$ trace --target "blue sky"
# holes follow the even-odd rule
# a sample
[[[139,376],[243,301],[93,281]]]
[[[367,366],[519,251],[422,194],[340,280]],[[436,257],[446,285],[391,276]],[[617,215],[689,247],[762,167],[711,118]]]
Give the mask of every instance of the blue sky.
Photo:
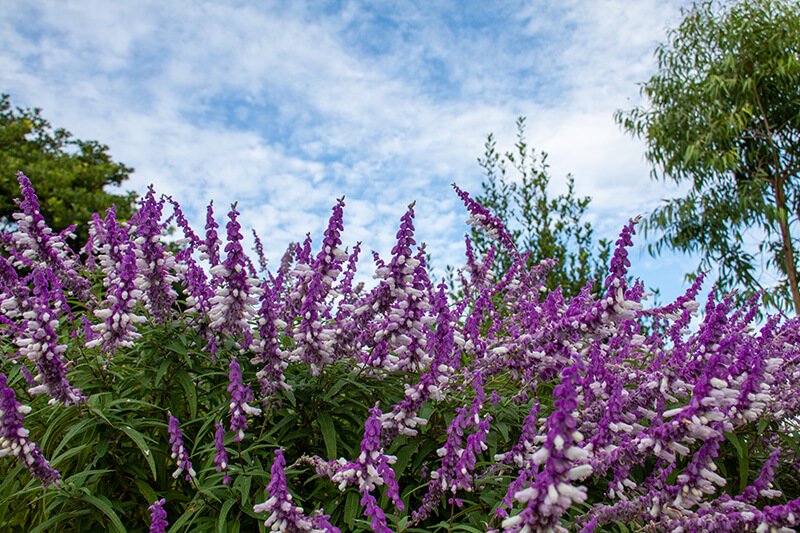
[[[650,180],[642,143],[623,134],[612,120],[614,111],[639,104],[638,86],[655,72],[654,48],[679,21],[683,0],[443,1],[372,2],[140,1],[135,2],[6,0],[0,4],[0,92],[10,93],[13,106],[42,107],[45,118],[83,139],[97,139],[109,146],[113,158],[136,169],[126,187],[143,193],[148,184],[180,201],[197,231],[202,229],[206,204],[213,199],[219,215],[237,200],[244,227],[258,230],[272,265],[278,262],[288,243],[310,232],[318,243],[336,198],[346,196],[344,244],[363,241],[363,249],[388,254],[405,207],[416,200],[418,241],[425,241],[437,267],[462,264],[466,213],[450,186],[453,181],[473,195],[479,193],[482,174],[477,164],[487,133],[494,132],[501,150],[513,147],[516,117],[526,115],[528,144],[548,153],[554,194],[561,192],[566,173],[575,175],[577,194],[593,197],[589,216],[598,237],[615,237],[629,217],[650,212],[662,198],[675,195],[674,187]],[[636,273],[670,299],[683,291],[682,274],[696,266],[696,259],[669,255],[657,260],[639,252],[646,242],[639,234],[633,260]]]

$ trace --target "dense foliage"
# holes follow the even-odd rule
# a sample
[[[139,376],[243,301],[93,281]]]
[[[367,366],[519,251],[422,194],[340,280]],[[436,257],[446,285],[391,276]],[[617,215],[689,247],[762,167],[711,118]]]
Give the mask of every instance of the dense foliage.
[[[484,157],[477,159],[486,176],[481,192],[475,199],[503,223],[514,245],[519,252],[527,254],[526,263],[528,269],[546,259],[553,259],[553,266],[544,281],[545,288],[549,290],[560,288],[564,297],[575,297],[590,280],[599,287],[607,270],[610,257],[610,243],[605,240],[593,243],[593,227],[583,218],[591,201],[590,197],[576,197],[574,189],[574,178],[570,175],[566,176],[567,192],[556,196],[551,196],[549,189],[551,178],[548,173],[547,154],[534,151],[525,142],[525,117],[517,119],[517,140],[514,151],[498,152],[492,133],[486,140]],[[516,256],[498,248],[493,256],[495,276],[502,277],[514,264]],[[484,235],[480,228],[472,228],[470,237],[476,251],[484,256],[494,247],[494,240]],[[509,167],[513,167],[515,172],[509,172]]]
[[[647,159],[654,164],[654,176],[692,184],[685,197],[669,200],[655,211],[645,223],[661,236],[649,249],[656,254],[666,247],[687,252],[699,252],[703,260],[698,270],[717,267],[720,273],[719,285],[726,290],[741,289],[739,303],[760,292],[772,309],[800,311],[800,290],[798,286],[800,191],[800,6],[795,0],[738,0],[729,2],[709,1],[694,5],[685,14],[679,27],[670,32],[669,40],[657,47],[658,73],[640,87],[647,104],[616,116],[623,129],[648,141]]]
[[[20,173],[21,197],[17,226],[0,259],[0,456],[0,530],[7,531],[277,531],[733,531],[794,531],[800,521],[799,320],[770,319],[757,333],[750,328],[756,307],[735,309],[729,297],[709,297],[702,323],[690,333],[700,281],[672,305],[645,310],[643,284],[626,282],[627,249],[632,243],[633,221],[622,230],[603,287],[588,287],[571,300],[544,288],[548,261],[528,270],[501,222],[457,187],[471,222],[517,260],[501,279],[490,277],[491,257],[467,254],[461,301],[448,302],[446,286],[429,280],[423,248],[414,241],[413,207],[403,216],[390,259],[376,256],[375,286],[369,290],[354,282],[360,245],[347,250],[342,243],[343,199],[336,204],[321,243],[292,244],[275,271],[258,270],[244,253],[235,204],[221,237],[210,205],[204,235],[193,233],[176,203],[149,190],[131,222],[118,223],[113,208],[93,219],[88,257],[82,262],[45,223],[29,180]],[[162,240],[169,223],[182,229],[184,249],[173,256]]]
[[[119,218],[129,220],[137,199],[135,193],[113,194],[106,191],[106,186],[119,187],[129,176],[133,169],[122,164],[113,162],[106,146],[98,142],[74,139],[68,131],[60,128],[53,130],[49,122],[42,117],[40,109],[13,109],[8,95],[1,95],[0,100],[0,231],[13,229],[13,214],[18,210],[14,199],[19,191],[15,171],[20,170],[32,177],[39,197],[39,208],[53,230],[60,232],[75,224],[76,238],[68,243],[76,250],[80,249],[88,238],[88,224],[94,212],[103,212],[115,204]]]

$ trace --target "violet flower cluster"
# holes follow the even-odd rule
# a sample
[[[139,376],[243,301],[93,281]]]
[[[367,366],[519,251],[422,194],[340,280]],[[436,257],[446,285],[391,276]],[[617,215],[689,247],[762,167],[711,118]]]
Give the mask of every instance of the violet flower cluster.
[[[456,345],[457,334],[454,330],[454,319],[447,303],[446,287],[443,282],[434,298],[433,310],[436,314],[436,328],[431,330],[426,340],[426,344],[434,355],[432,359],[428,356],[429,366],[415,385],[406,385],[404,400],[392,406],[392,412],[381,415],[382,431],[381,442],[392,441],[396,435],[417,436],[417,426],[427,425],[427,420],[417,416],[419,409],[431,398],[437,401],[444,400],[444,391],[452,379],[458,365]],[[458,335],[459,340],[463,343],[463,339]]]
[[[0,372],[0,457],[11,455],[23,463],[30,473],[31,477],[38,479],[44,488],[54,482],[58,484],[61,476],[58,471],[52,468],[35,442],[28,440],[29,432],[23,425],[24,416],[30,412],[30,408],[16,401],[15,393],[8,385],[6,376]]]
[[[289,533],[339,533],[339,529],[333,526],[328,522],[329,516],[325,515],[320,511],[309,517],[304,515],[302,507],[295,505],[292,500],[292,496],[288,490],[285,472],[285,461],[282,450],[278,449],[275,453],[275,458],[271,470],[271,477],[266,489],[270,497],[264,502],[256,505],[252,509],[257,513],[269,513],[269,517],[263,524],[271,530]]]
[[[131,222],[136,225],[135,251],[138,274],[136,278],[136,287],[142,291],[145,307],[157,322],[165,322],[177,298],[177,293],[173,288],[173,284],[179,281],[180,268],[172,254],[168,252],[160,239],[168,230],[161,222],[162,212],[166,199],[156,200],[152,184]]]
[[[415,229],[413,224],[414,204],[410,204],[396,235],[397,243],[392,250],[392,259],[388,265],[379,266],[374,277],[382,280],[377,290],[373,307],[380,313],[374,322],[371,343],[376,347],[368,361],[370,365],[384,368],[388,370],[418,372],[427,367],[432,359],[428,353],[426,331],[434,319],[430,315],[430,282],[427,276],[422,246],[415,255],[412,247],[416,244],[413,236]]]
[[[201,247],[201,241],[192,229],[178,203],[169,196],[167,199],[174,209],[173,216],[178,226],[183,232],[183,238],[176,240],[175,244],[184,248],[174,256],[179,265],[183,265],[181,278],[183,282],[187,308],[185,312],[189,316],[195,313],[205,316],[210,308],[210,301],[214,294],[214,290],[209,284],[205,271],[193,257],[193,253]],[[210,221],[213,222],[213,215]]]
[[[513,242],[513,238],[506,229],[502,221],[498,218],[493,216],[488,210],[473,199],[465,192],[453,184],[453,188],[465,204],[469,212],[469,217],[467,224],[483,232],[487,238],[498,241],[506,250],[514,255],[516,260],[520,257]]]
[[[244,238],[239,231],[241,227],[237,220],[238,212],[234,203],[229,214],[230,220],[227,225],[227,243],[225,247],[226,260],[211,267],[210,272],[220,282],[210,303],[209,319],[212,329],[243,337],[244,341],[241,345],[246,348],[252,344],[253,340],[250,322],[255,314],[254,306],[258,301],[261,291],[258,280],[249,274],[247,260],[240,241]],[[207,249],[213,249],[210,245]]]
[[[321,250],[313,261],[307,256],[305,261],[299,261],[293,273],[299,282],[289,296],[299,306],[298,313],[299,321],[292,330],[295,346],[291,353],[291,360],[300,361],[307,365],[312,375],[319,375],[324,366],[333,362],[335,357],[334,348],[337,330],[325,325],[331,317],[328,308],[328,297],[338,295],[333,288],[336,279],[341,274],[343,261],[347,259],[347,254],[340,248],[344,200],[342,197],[334,208],[326,230]]]
[[[99,308],[94,309],[93,315],[104,321],[93,324],[92,330],[97,337],[85,343],[87,348],[100,347],[103,352],[112,354],[118,347],[133,348],[133,341],[141,337],[135,326],[144,322],[146,318],[134,312],[144,293],[137,287],[138,272],[135,244],[131,242],[127,234],[115,220],[115,210],[113,206],[108,211],[102,226],[97,226],[95,245],[99,250],[99,261],[105,275],[104,284],[107,288],[106,298]]]
[[[276,295],[272,288],[263,283],[262,288],[261,305],[257,315],[257,327],[258,337],[251,346],[251,350],[255,355],[251,360],[251,364],[258,365],[263,365],[256,375],[260,384],[260,392],[264,403],[277,396],[282,391],[291,390],[291,386],[286,382],[284,371],[288,366],[288,353],[281,348],[278,336],[278,331],[287,328],[287,323],[280,319],[275,312]]]
[[[183,435],[177,419],[168,412],[169,422],[168,427],[169,441],[171,448],[171,457],[176,463],[178,467],[171,476],[176,479],[182,472],[186,472],[185,478],[187,481],[191,478],[195,477],[196,473],[192,466],[183,442]]]
[[[167,515],[163,508],[166,502],[164,498],[160,500],[156,501],[149,507],[151,520],[150,533],[165,533],[168,525],[169,525],[166,519]]]
[[[244,434],[248,427],[246,415],[257,416],[261,414],[261,409],[250,406],[248,402],[253,402],[253,396],[251,390],[242,381],[242,377],[239,365],[234,357],[229,366],[230,370],[229,375],[229,384],[227,389],[231,394],[231,400],[230,405],[231,417],[230,430],[236,432],[235,441],[239,442],[244,438]]]
[[[223,484],[226,485],[230,483],[231,479],[230,475],[228,474],[229,466],[226,448],[225,449],[224,441],[226,432],[223,424],[220,422],[215,425],[216,429],[214,438],[215,444],[216,455],[214,459],[215,467],[217,472],[226,472],[223,478]]]
[[[55,234],[47,225],[39,210],[38,199],[28,178],[22,172],[18,172],[17,177],[21,191],[22,199],[18,201],[21,211],[12,215],[17,224],[17,229],[11,236],[14,248],[13,252],[20,264],[28,267],[33,266],[53,272],[58,279],[64,290],[82,300],[90,299],[89,282],[78,273],[79,264],[75,255],[71,251],[66,242],[66,237],[75,237],[71,232],[75,227],[69,228],[60,234]]]
[[[399,496],[399,487],[395,479],[395,474],[391,467],[396,461],[396,457],[384,454],[380,444],[381,428],[381,412],[377,406],[370,409],[370,416],[365,425],[364,437],[361,443],[361,451],[355,462],[340,459],[329,463],[330,470],[328,474],[333,482],[337,484],[340,491],[344,491],[348,485],[356,485],[362,495],[361,504],[364,509],[364,514],[369,517],[374,531],[382,533],[390,532],[384,512],[376,505],[377,501],[371,493],[379,486],[385,486],[386,495],[398,510],[402,511],[405,507]]]
[[[442,458],[442,466],[431,473],[427,492],[419,509],[412,512],[413,521],[425,520],[439,504],[444,495],[449,492],[451,496],[449,502],[462,506],[461,502],[455,495],[460,491],[472,492],[480,488],[475,485],[474,472],[478,456],[487,449],[486,442],[491,416],[482,419],[480,415],[485,399],[485,393],[477,378],[473,385],[476,394],[469,411],[464,408],[457,408],[457,415],[447,428],[446,432],[448,436],[445,445],[437,451],[437,455]],[[473,428],[474,432],[467,435],[466,443],[462,447],[465,431]]]
[[[529,464],[522,470],[519,480],[528,480],[529,486],[520,489],[519,484],[512,484],[513,500],[524,506],[521,512],[504,520],[502,524],[503,530],[509,532],[525,532],[566,531],[560,524],[560,518],[571,505],[583,503],[586,499],[586,488],[582,486],[575,487],[571,482],[584,479],[592,474],[592,467],[587,461],[591,455],[591,450],[581,445],[585,437],[577,430],[577,423],[573,415],[578,406],[576,389],[583,383],[579,372],[584,368],[579,359],[574,365],[562,371],[562,383],[556,387],[553,393],[555,409],[548,419],[546,426],[547,435],[544,443],[531,455]]]
[[[59,324],[61,301],[50,302],[49,284],[43,272],[36,270],[33,274],[34,289],[33,294],[33,308],[23,313],[25,329],[19,332],[13,341],[20,347],[19,354],[35,366],[36,372],[34,379],[35,385],[28,390],[32,394],[48,394],[54,401],[67,405],[76,405],[85,400],[80,391],[71,386],[66,377],[67,369],[61,355],[67,351],[67,345],[59,343],[57,331]]]

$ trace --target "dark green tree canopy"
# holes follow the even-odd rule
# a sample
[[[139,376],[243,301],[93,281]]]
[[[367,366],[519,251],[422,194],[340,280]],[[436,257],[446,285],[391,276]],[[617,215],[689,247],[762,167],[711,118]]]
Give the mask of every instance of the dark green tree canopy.
[[[122,164],[113,162],[106,146],[98,142],[75,139],[64,129],[53,129],[48,121],[42,117],[40,109],[13,109],[8,94],[0,97],[0,229],[7,230],[14,227],[12,214],[18,210],[14,198],[20,196],[16,173],[21,170],[31,181],[38,195],[42,214],[55,232],[75,224],[77,237],[71,246],[78,250],[88,238],[87,222],[95,212],[103,212],[112,205],[116,205],[118,216],[127,220],[133,212],[136,194],[132,192],[120,195],[107,193],[104,188],[109,185],[117,187],[128,178],[133,169]]]
[[[492,134],[488,135],[483,158],[477,159],[487,175],[480,194],[475,199],[504,222],[513,239],[515,246],[521,253],[530,252],[527,266],[532,267],[545,259],[556,259],[556,266],[546,277],[546,287],[550,290],[560,287],[564,297],[576,296],[589,281],[594,281],[595,291],[602,286],[603,276],[608,270],[610,244],[603,239],[596,245],[593,241],[593,229],[590,223],[582,220],[591,201],[590,197],[577,197],[574,190],[574,179],[570,174],[566,177],[568,189],[565,193],[552,198],[548,190],[551,178],[548,173],[547,154],[531,150],[524,140],[525,117],[517,119],[517,142],[514,150],[499,154]],[[477,251],[483,254],[488,252],[493,243],[473,227],[471,237]],[[499,251],[495,257],[497,278],[510,268],[514,259]],[[509,166],[515,169],[516,179],[509,175]]]
[[[692,183],[685,197],[668,200],[647,219],[644,231],[660,233],[660,238],[650,246],[652,254],[659,254],[664,247],[701,254],[699,270],[715,266],[720,270],[719,286],[725,290],[740,289],[740,299],[764,289],[764,299],[775,308],[800,312],[800,293],[797,282],[798,223],[800,218],[800,6],[795,2],[783,0],[744,0],[737,2],[705,2],[685,11],[683,21],[656,50],[659,72],[640,88],[648,104],[626,112],[618,111],[615,117],[624,130],[648,141],[647,159],[654,164],[653,178]]]

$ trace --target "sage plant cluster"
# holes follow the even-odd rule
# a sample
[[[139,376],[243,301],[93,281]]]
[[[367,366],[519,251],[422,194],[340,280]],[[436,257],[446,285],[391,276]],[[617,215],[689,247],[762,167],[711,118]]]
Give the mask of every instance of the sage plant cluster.
[[[194,233],[177,203],[150,188],[130,221],[117,221],[114,210],[94,217],[87,246],[77,255],[66,245],[70,230],[57,234],[47,228],[29,178],[18,174],[21,192],[15,232],[3,235],[0,257],[0,457],[0,530],[231,531],[482,531],[523,533],[553,531],[724,531],[787,532],[800,530],[800,321],[771,317],[757,331],[753,325],[757,307],[733,308],[731,297],[711,292],[700,317],[701,277],[675,303],[648,308],[643,283],[626,277],[636,220],[623,227],[603,286],[588,286],[570,301],[544,287],[551,260],[530,269],[501,222],[457,186],[472,225],[497,245],[479,257],[467,238],[466,266],[458,272],[458,292],[429,276],[425,246],[416,242],[413,203],[402,218],[390,258],[373,252],[375,284],[355,283],[361,244],[343,244],[344,199],[337,201],[321,242],[293,243],[271,270],[258,236],[255,261],[246,255],[236,205],[229,210],[223,232],[209,205],[204,232]],[[497,277],[492,266],[499,255],[512,258],[512,267]]]

